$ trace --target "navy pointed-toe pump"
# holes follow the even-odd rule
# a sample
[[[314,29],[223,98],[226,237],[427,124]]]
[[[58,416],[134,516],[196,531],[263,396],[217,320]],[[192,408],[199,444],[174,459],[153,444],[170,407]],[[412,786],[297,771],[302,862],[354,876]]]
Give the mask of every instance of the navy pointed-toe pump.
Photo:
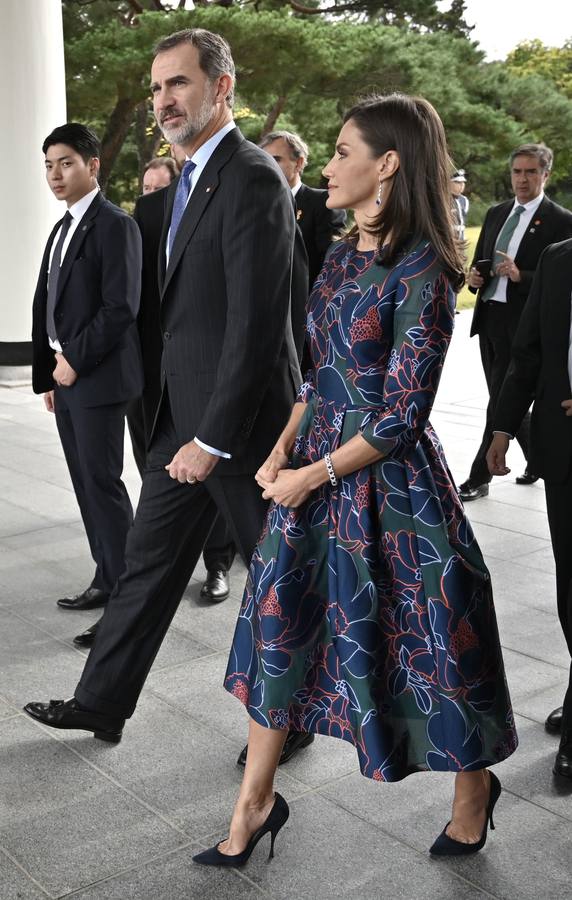
[[[218,848],[219,844],[194,856],[192,861],[204,865],[227,867],[240,867],[246,864],[256,846],[263,836],[270,832],[271,842],[269,859],[274,857],[274,845],[276,836],[289,817],[289,808],[287,803],[279,793],[275,791],[275,802],[266,820],[250,838],[244,850],[238,854],[230,855],[221,853]]]
[[[436,856],[459,856],[477,853],[485,846],[489,824],[491,831],[495,829],[493,818],[493,810],[502,790],[500,781],[493,772],[489,772],[490,778],[490,792],[486,812],[486,819],[481,838],[476,843],[464,843],[451,838],[446,832],[449,821],[430,849],[430,854]]]

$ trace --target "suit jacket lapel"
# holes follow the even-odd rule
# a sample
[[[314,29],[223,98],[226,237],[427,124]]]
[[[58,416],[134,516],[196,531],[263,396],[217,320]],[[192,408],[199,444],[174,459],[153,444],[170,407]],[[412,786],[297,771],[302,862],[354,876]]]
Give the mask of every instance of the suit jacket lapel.
[[[95,217],[97,214],[103,201],[100,191],[94,198],[88,209],[80,221],[73,234],[61,265],[57,288],[57,303],[61,295],[69,277],[74,262],[82,246],[86,236],[93,226]]]
[[[219,184],[219,172],[231,157],[244,139],[239,130],[235,129],[226,135],[213,153],[195,185],[180,223],[167,266],[165,271],[165,251],[175,194],[176,186],[169,193],[160,248],[162,259],[161,265],[162,297],[165,292],[181,258]]]
[[[525,258],[529,247],[537,242],[543,220],[549,212],[551,201],[545,196],[534,213],[530,221],[522,238],[516,253],[515,260]],[[537,220],[541,223],[538,225],[535,224]],[[528,268],[525,265],[520,268]]]

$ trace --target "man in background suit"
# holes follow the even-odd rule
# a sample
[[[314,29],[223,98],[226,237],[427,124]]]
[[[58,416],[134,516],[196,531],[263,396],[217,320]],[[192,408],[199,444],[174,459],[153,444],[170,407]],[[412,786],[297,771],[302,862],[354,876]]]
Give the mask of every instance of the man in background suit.
[[[549,177],[553,160],[552,150],[542,144],[524,144],[513,150],[510,159],[511,181],[515,198],[488,209],[479,238],[468,280],[469,288],[477,294],[470,336],[478,334],[482,363],[489,393],[484,434],[467,479],[458,490],[463,501],[472,501],[488,495],[491,478],[485,458],[492,438],[492,427],[498,395],[510,362],[512,344],[541,253],[550,244],[572,236],[572,213],[544,197],[544,187]],[[516,431],[516,437],[527,461],[525,473],[516,479],[518,484],[528,485],[537,480],[538,474],[528,463],[529,412],[525,411]]]
[[[495,433],[487,458],[492,476],[509,473],[505,460],[510,438],[514,435],[524,413],[534,400],[530,436],[530,466],[544,479],[548,517],[556,569],[557,601],[559,618],[571,657],[572,655],[572,375],[571,307],[572,297],[572,239],[552,245],[542,254],[527,304],[523,312],[513,345],[512,361],[497,401],[494,422]],[[560,747],[554,765],[554,773],[572,779],[572,667],[563,706],[552,711],[546,721],[546,729],[552,733],[561,733]]]
[[[154,157],[145,165],[142,183],[142,194],[145,195],[155,192],[169,186],[170,183],[178,176],[179,172],[175,159],[170,156],[163,157]]]
[[[28,714],[51,727],[84,729],[107,741],[119,742],[125,718],[132,715],[145,680],[219,509],[223,513],[245,562],[249,563],[268,507],[253,476],[271,452],[291,410],[301,377],[289,325],[290,288],[295,222],[291,200],[279,172],[264,153],[244,139],[232,120],[234,63],[225,39],[202,29],[188,29],[159,42],[151,71],[155,115],[167,140],[182,145],[188,155],[179,181],[168,189],[160,256],[161,318],[163,332],[162,397],[150,445],[139,504],[126,546],[126,569],[115,588],[73,699],[26,705]]]
[[[75,597],[57,600],[63,609],[88,609],[105,605],[124,566],[125,539],[134,514],[122,479],[124,423],[128,401],[140,394],[143,385],[140,348],[136,324],[140,293],[141,241],[137,226],[130,217],[103,197],[96,182],[99,169],[99,141],[93,132],[81,124],[70,123],[54,129],[43,144],[48,184],[57,198],[65,201],[69,211],[51,232],[44,254],[33,304],[33,386],[35,393],[43,393],[47,410],[55,413],[56,423],[96,568],[90,587]]]
[[[308,147],[298,135],[285,131],[275,131],[266,135],[258,145],[276,160],[285,176],[295,200],[297,213],[296,218],[303,237],[308,257],[308,273],[310,290],[322,266],[325,255],[334,237],[343,230],[346,220],[345,210],[330,209],[325,206],[328,195],[327,190],[312,188],[302,182],[301,177],[308,160]]]

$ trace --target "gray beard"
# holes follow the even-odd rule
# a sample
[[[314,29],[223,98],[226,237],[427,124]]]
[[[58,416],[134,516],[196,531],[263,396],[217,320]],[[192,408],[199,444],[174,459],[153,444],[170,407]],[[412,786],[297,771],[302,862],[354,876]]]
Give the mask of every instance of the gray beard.
[[[182,125],[177,128],[172,128],[158,123],[165,138],[168,143],[174,143],[183,146],[191,141],[201,132],[207,127],[213,116],[213,103],[212,98],[208,95],[204,95],[200,108],[194,116],[188,118],[184,125]]]

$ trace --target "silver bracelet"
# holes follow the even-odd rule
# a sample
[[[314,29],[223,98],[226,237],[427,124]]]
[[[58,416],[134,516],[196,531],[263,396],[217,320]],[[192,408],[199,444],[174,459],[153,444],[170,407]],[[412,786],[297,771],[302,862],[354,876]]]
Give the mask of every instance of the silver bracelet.
[[[323,458],[325,462],[330,482],[333,487],[337,486],[338,482],[335,473],[333,465],[331,459],[330,453],[325,453]]]

